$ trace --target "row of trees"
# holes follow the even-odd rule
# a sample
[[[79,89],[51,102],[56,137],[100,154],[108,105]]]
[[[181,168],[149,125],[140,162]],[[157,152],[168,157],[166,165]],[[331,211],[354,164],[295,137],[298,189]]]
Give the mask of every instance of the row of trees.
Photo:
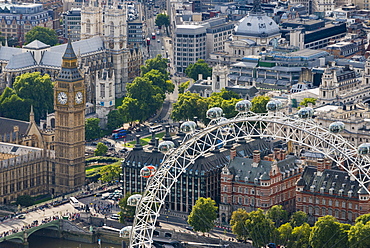
[[[184,120],[191,120],[195,117],[198,117],[198,119],[205,123],[209,120],[206,119],[206,112],[209,108],[214,107],[222,107],[225,117],[228,118],[235,116],[237,113],[235,110],[235,104],[242,99],[239,98],[239,95],[233,92],[222,89],[221,92],[216,93],[212,93],[210,97],[201,97],[199,94],[195,93],[186,92],[179,95],[178,101],[173,105],[172,118],[177,121]],[[252,99],[252,111],[258,113],[262,113],[266,112],[266,105],[270,98],[266,96],[258,96]]]
[[[288,220],[288,213],[280,206],[274,206],[265,213],[260,209],[248,213],[243,209],[239,209],[233,212],[230,223],[234,234],[236,234],[238,239],[243,240],[252,239],[254,247],[262,247],[272,242],[286,247],[315,248],[333,247],[342,248],[354,247],[361,248],[370,247],[370,214],[366,214],[361,216],[356,219],[355,225],[346,224],[338,222],[333,216],[329,215],[319,218],[312,228],[307,222],[307,214],[301,211],[295,212]]]
[[[132,83],[128,84],[126,88],[127,94],[123,101],[121,106],[118,107],[118,112],[113,111],[108,116],[108,123],[110,123],[110,127],[113,128],[111,123],[121,123],[125,122],[142,121],[147,119],[161,107],[165,99],[167,93],[172,93],[174,89],[174,85],[169,79],[169,74],[167,71],[167,64],[168,60],[157,54],[157,57],[152,59],[146,60],[145,65],[141,66],[141,77],[136,77]]]

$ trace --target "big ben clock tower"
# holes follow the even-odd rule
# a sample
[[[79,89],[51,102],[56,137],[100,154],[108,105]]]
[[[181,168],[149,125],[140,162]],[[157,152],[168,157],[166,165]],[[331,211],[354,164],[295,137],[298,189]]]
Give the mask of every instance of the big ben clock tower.
[[[85,94],[84,81],[78,69],[77,58],[69,39],[64,55],[62,58],[62,67],[56,83],[54,87],[54,98],[55,118],[56,122],[55,129],[55,184],[57,193],[63,193],[72,191],[79,188],[84,185],[85,177],[85,159],[84,155],[85,137]]]

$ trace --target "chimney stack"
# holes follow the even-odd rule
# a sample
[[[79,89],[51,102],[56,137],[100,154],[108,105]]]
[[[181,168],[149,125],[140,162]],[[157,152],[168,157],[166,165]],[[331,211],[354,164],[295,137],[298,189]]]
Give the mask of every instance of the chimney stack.
[[[159,138],[155,138],[154,146],[152,150],[152,153],[158,153],[159,152],[158,148],[159,142]]]
[[[279,149],[280,148],[274,148],[273,153],[275,161],[276,160],[278,160],[278,154],[277,156]]]
[[[137,150],[142,150],[143,148],[140,143],[140,138],[141,136],[140,135],[136,135],[136,143],[134,148],[132,149]]]
[[[151,132],[151,139],[148,144],[152,146],[156,145],[155,144],[155,136],[156,132],[152,131],[154,132]]]
[[[281,152],[281,157],[282,159],[280,160],[285,160],[286,158],[287,152],[286,151],[282,149]]]
[[[323,172],[325,168],[324,161],[324,159],[318,159],[317,162],[317,166],[316,164],[317,170],[318,171]]]
[[[255,163],[259,163],[261,159],[260,156],[260,151],[258,150],[254,150],[253,153],[253,162]]]
[[[233,146],[230,150],[230,161],[232,161],[236,156],[236,150]]]
[[[170,127],[171,126],[167,125],[165,127],[165,136],[163,138],[164,141],[172,141],[172,138],[170,134]]]
[[[327,158],[324,162],[324,168],[327,169],[331,169],[332,161],[328,159]]]

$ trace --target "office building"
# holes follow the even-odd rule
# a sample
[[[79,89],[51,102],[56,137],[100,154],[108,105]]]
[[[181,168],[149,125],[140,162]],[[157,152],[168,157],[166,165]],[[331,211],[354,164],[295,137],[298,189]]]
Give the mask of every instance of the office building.
[[[65,39],[69,39],[72,41],[77,41],[81,39],[81,9],[77,8],[72,8],[72,9],[62,14],[63,22],[63,35]]]

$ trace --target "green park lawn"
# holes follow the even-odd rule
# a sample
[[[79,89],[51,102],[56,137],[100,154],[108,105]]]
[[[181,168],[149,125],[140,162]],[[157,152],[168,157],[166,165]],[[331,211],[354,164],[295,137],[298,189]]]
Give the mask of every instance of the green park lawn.
[[[140,144],[143,146],[148,144],[151,138],[151,136],[148,136],[148,137],[140,139]],[[125,147],[132,148],[135,146],[136,142],[136,140],[129,142],[125,144]],[[161,133],[156,134],[156,137],[160,139],[158,140],[162,140],[162,139],[165,134],[165,132],[161,132]]]

